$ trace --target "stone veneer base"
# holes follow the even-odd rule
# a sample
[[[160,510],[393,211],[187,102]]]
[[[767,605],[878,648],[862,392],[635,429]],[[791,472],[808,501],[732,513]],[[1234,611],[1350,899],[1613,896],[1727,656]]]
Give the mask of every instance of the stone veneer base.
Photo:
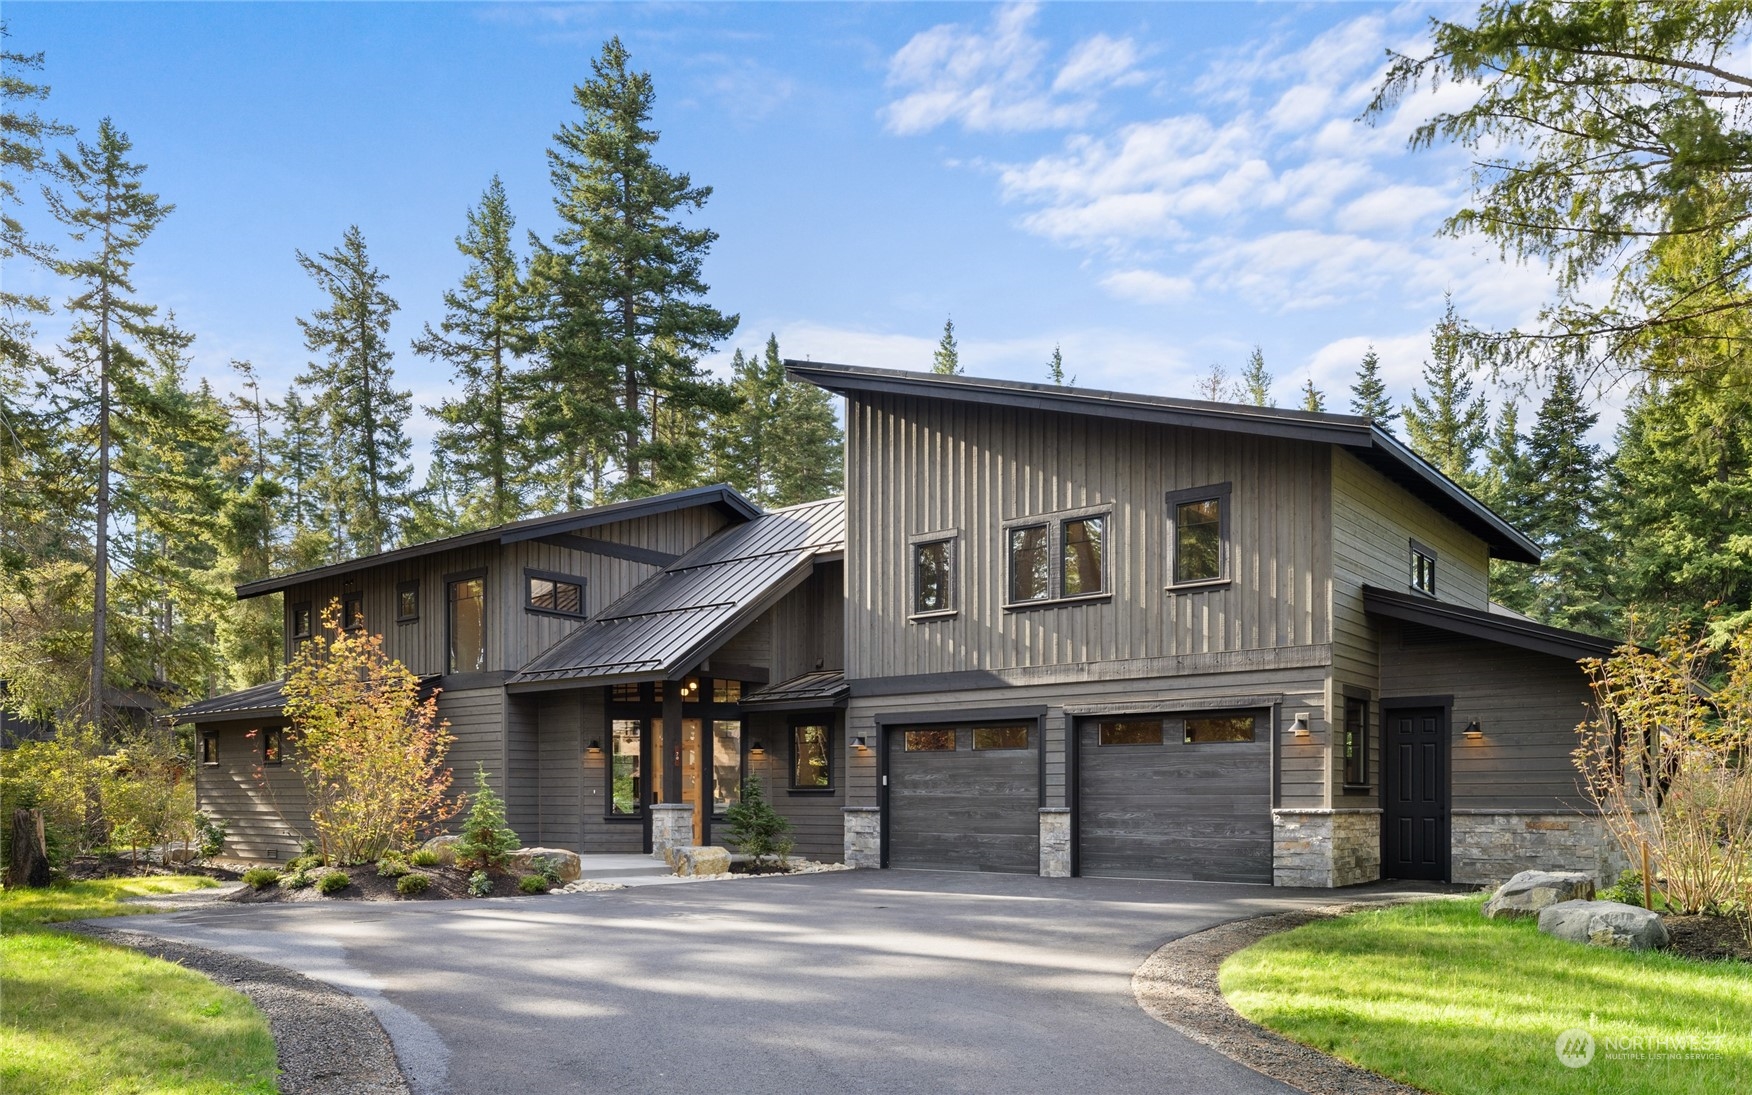
[[[849,807],[842,807],[844,830],[844,863],[848,868],[880,868],[880,810],[876,807]]]
[[[1503,810],[1451,811],[1451,879],[1454,883],[1487,886],[1498,885],[1520,871],[1528,869],[1582,871],[1591,874],[1600,887],[1612,884],[1629,864],[1598,816],[1571,812],[1528,812]]]
[[[1380,837],[1381,809],[1377,808],[1339,808],[1303,809],[1281,808],[1273,810],[1273,885],[1291,887],[1336,888],[1380,879]]]
[[[1041,877],[1071,877],[1071,838],[1070,809],[1062,807],[1039,808],[1039,873]]]

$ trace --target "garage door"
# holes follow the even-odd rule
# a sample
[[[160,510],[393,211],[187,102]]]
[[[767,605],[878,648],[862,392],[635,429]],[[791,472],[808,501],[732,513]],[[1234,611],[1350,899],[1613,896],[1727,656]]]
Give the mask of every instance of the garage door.
[[[892,728],[888,735],[888,858],[889,866],[1037,874],[1038,870],[1039,746],[1036,723]]]
[[[1272,879],[1272,830],[1270,812],[1270,733],[1268,713],[1261,711],[1168,716],[1131,716],[1084,720],[1079,727],[1079,868],[1082,875],[1270,883]]]

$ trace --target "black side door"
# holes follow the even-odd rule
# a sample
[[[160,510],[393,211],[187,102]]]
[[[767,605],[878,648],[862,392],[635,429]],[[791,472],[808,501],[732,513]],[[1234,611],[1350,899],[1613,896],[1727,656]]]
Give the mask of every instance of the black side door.
[[[1448,738],[1446,711],[1439,707],[1384,708],[1383,773],[1384,808],[1383,823],[1383,876],[1396,879],[1446,881],[1449,873],[1448,771]]]

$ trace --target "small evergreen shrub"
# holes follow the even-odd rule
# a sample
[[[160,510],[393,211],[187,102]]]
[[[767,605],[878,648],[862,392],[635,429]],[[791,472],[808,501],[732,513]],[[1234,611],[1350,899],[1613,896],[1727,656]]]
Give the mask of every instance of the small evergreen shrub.
[[[470,809],[455,849],[458,867],[482,869],[503,869],[511,852],[520,847],[520,837],[507,825],[502,801],[491,788],[483,765],[477,771]]]
[[[550,888],[555,887],[561,884],[559,862],[552,857],[538,857],[534,863],[536,873],[547,882]]]
[[[786,836],[792,825],[765,800],[760,779],[751,774],[745,778],[740,801],[726,811],[726,838],[758,866],[765,857],[773,856],[782,867],[795,843]]]
[[[317,884],[318,891],[325,895],[332,895],[346,889],[350,884],[350,877],[343,871],[332,871],[322,875]]]
[[[539,894],[546,893],[551,889],[553,884],[542,874],[532,874],[522,878],[519,883],[519,891],[525,894]]]
[[[281,878],[280,872],[272,868],[260,867],[247,870],[242,874],[242,880],[254,889],[260,891],[279,882]]]
[[[287,862],[286,866],[287,870],[294,873],[305,872],[322,865],[321,856],[314,854],[302,854]]]
[[[377,862],[377,875],[381,878],[399,878],[408,874],[410,869],[407,863],[400,859],[384,858]]]
[[[478,868],[470,875],[467,888],[470,894],[477,897],[483,897],[489,895],[493,888],[493,882],[487,871]]]
[[[197,812],[195,816],[195,825],[201,858],[210,858],[221,854],[228,831],[227,823],[204,812]]]
[[[425,848],[419,848],[408,855],[408,861],[411,866],[418,868],[431,868],[439,865],[441,861],[440,855],[435,849]]]
[[[407,897],[416,896],[423,893],[429,888],[431,878],[422,874],[409,873],[399,878],[396,883],[396,890],[399,895]]]
[[[280,887],[294,890],[307,888],[315,882],[315,877],[306,869],[300,869],[288,874],[282,875],[279,881]]]
[[[1597,895],[1598,899],[1618,902],[1639,907],[1643,906],[1644,892],[1641,872],[1634,870],[1624,870],[1620,875],[1616,883],[1612,886],[1599,891]]]

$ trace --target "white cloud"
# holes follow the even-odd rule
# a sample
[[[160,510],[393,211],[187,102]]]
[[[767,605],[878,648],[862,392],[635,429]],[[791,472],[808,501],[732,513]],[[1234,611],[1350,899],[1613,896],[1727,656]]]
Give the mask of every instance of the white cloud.
[[[1181,300],[1191,295],[1196,287],[1190,278],[1171,276],[1149,269],[1119,270],[1103,278],[1100,284],[1118,297],[1145,303],[1164,303]]]
[[[1103,34],[1097,34],[1074,47],[1051,85],[1054,92],[1072,92],[1090,90],[1106,86],[1121,86],[1139,84],[1146,77],[1136,69],[1141,53],[1130,38],[1113,38]]]
[[[1347,231],[1362,232],[1379,229],[1400,233],[1412,231],[1417,226],[1435,220],[1459,207],[1458,196],[1433,187],[1401,184],[1381,187],[1360,196],[1338,211],[1335,217],[1337,226]]]

